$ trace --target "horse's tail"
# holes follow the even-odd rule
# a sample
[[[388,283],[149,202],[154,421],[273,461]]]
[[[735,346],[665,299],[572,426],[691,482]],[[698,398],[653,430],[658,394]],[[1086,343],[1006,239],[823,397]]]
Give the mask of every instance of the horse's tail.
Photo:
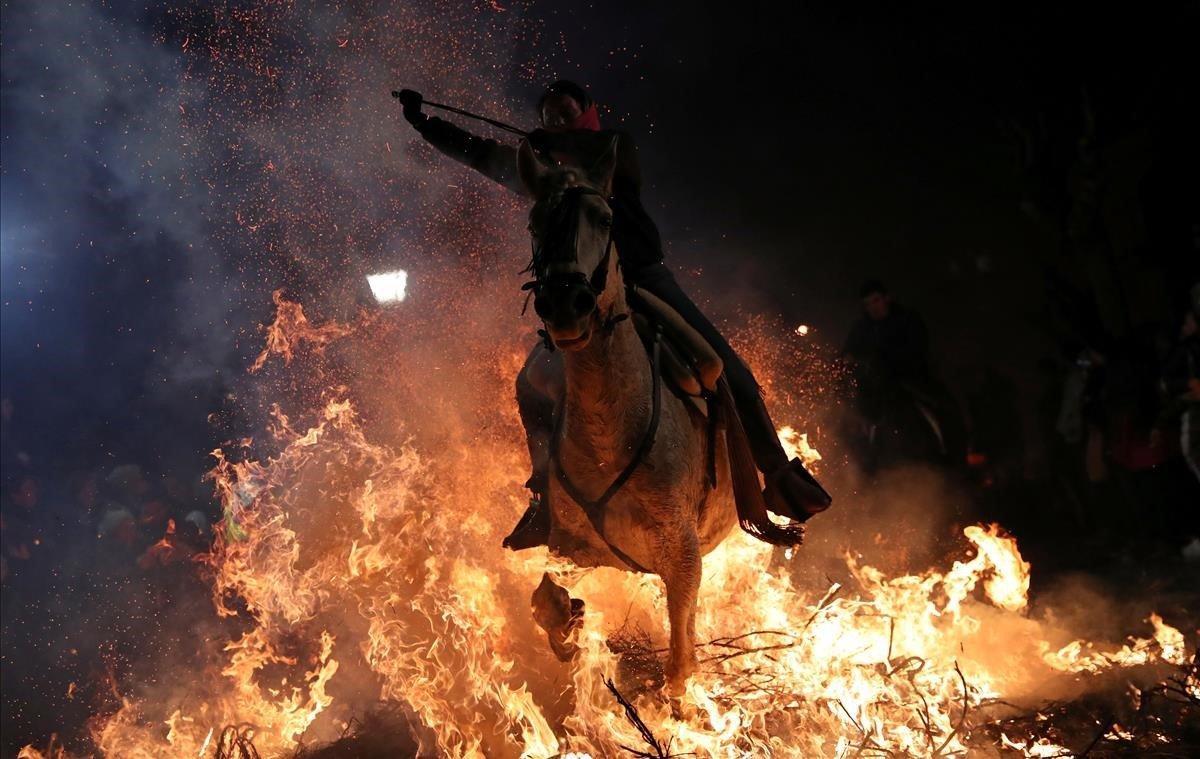
[[[759,480],[758,471],[726,380],[722,378],[718,385],[720,411],[725,421],[726,448],[728,452],[732,485],[739,522],[742,529],[753,537],[773,545],[789,547],[801,544],[804,537],[804,526],[796,521],[781,525],[770,518]]]

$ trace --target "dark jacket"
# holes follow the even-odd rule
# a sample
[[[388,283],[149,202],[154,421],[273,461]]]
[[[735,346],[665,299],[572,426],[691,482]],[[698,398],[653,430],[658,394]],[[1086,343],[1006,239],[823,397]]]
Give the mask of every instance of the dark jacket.
[[[870,371],[878,373],[881,379],[889,381],[924,381],[930,375],[928,333],[923,320],[918,313],[898,303],[891,303],[888,316],[880,320],[875,320],[863,315],[854,325],[846,342],[844,352]]]
[[[603,154],[614,136],[618,138],[617,166],[614,173],[610,203],[614,214],[613,241],[618,251],[626,281],[638,282],[640,274],[663,262],[661,237],[655,224],[643,207],[640,195],[641,177],[636,145],[626,132],[606,131],[577,131],[558,133],[539,132],[537,143],[553,156],[585,169]],[[517,175],[515,147],[474,135],[443,119],[430,117],[417,127],[423,138],[441,152],[479,172],[519,194],[528,196]]]

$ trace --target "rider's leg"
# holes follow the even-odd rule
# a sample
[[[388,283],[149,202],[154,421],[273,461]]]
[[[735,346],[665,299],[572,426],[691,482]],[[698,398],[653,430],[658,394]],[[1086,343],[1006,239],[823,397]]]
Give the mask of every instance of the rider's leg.
[[[752,373],[720,332],[685,293],[664,265],[637,277],[634,283],[648,290],[673,308],[712,345],[724,362],[724,371],[757,466],[766,477],[768,502],[774,509],[803,518],[828,506],[829,496],[804,469],[800,461],[790,462],[779,441],[775,427],[764,404],[760,387]]]
[[[549,444],[554,425],[554,401],[536,387],[529,377],[529,364],[534,358],[533,354],[518,377],[516,383],[516,398],[520,415],[525,432],[531,462],[532,474],[527,484],[528,488],[535,493],[544,494],[548,483],[549,461]]]
[[[549,509],[545,502],[549,473],[549,444],[554,426],[553,414],[555,405],[551,394],[555,385],[554,369],[558,360],[539,346],[529,356],[516,381],[516,395],[519,412],[525,431],[531,461],[532,473],[526,485],[531,492],[530,505],[512,532],[502,543],[506,547],[516,550],[547,544],[550,528]]]

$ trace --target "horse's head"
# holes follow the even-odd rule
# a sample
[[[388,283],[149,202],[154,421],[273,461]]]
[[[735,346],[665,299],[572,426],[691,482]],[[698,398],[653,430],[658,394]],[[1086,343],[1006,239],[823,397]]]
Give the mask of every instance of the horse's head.
[[[611,235],[613,214],[608,201],[616,157],[616,138],[590,169],[549,166],[541,162],[527,143],[523,143],[518,154],[519,177],[536,201],[530,215],[530,231],[533,239],[532,282],[527,286],[533,289],[535,311],[543,321],[550,338],[559,349],[578,350],[586,346],[605,315],[610,314],[620,293]]]

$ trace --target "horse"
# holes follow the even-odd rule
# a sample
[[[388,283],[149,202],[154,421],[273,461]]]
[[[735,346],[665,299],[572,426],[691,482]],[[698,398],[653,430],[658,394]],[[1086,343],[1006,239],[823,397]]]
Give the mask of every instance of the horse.
[[[535,311],[543,322],[546,345],[561,356],[558,408],[550,444],[551,470],[548,494],[551,520],[549,548],[581,568],[603,566],[658,575],[665,585],[669,626],[669,654],[664,669],[668,694],[681,694],[695,669],[695,620],[703,557],[717,547],[740,521],[731,476],[726,429],[709,429],[707,420],[692,404],[666,387],[659,368],[657,337],[649,350],[636,329],[611,234],[613,214],[608,201],[619,145],[615,138],[594,165],[587,169],[543,163],[526,142],[517,153],[518,177],[535,201],[529,220],[534,252],[531,268]],[[546,577],[534,595],[535,619],[546,629],[556,653],[565,660],[572,653],[566,639],[582,605]]]
[[[966,455],[965,432],[961,417],[951,395],[937,382],[928,382],[920,388],[901,382],[885,403],[877,404],[870,416],[859,412],[850,434],[857,444],[859,462],[868,473],[914,463],[953,471],[964,465]]]

